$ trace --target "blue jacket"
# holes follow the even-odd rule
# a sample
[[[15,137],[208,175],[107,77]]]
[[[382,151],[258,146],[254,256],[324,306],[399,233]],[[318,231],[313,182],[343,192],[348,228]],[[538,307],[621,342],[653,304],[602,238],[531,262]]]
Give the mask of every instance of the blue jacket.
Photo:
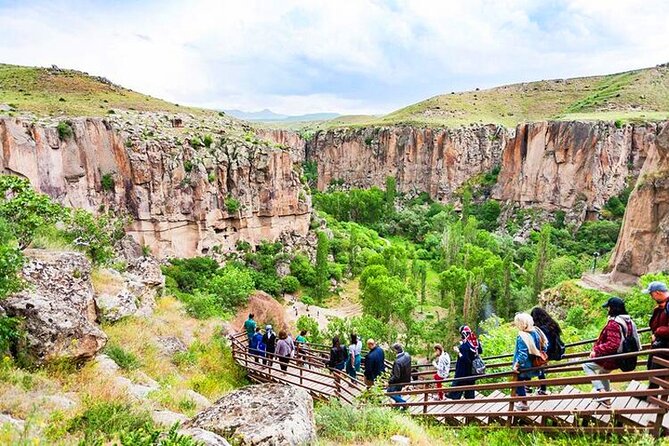
[[[466,377],[467,376],[472,376],[472,363],[476,355],[472,350],[470,342],[462,342],[459,347],[459,351],[460,353],[457,360],[454,378]],[[480,340],[479,342],[478,349],[479,356],[483,352]],[[460,385],[464,382],[459,382]]]
[[[265,353],[266,347],[263,341],[263,335],[260,333],[255,333],[250,342],[250,353],[256,355],[265,357]]]
[[[514,353],[513,364],[518,364],[520,369],[524,369],[533,367],[528,347],[519,334],[516,340],[516,345]],[[532,331],[530,334],[538,350],[540,347],[540,336],[536,331]],[[539,375],[539,371],[531,371],[520,374],[521,377],[535,377]],[[544,352],[547,348],[547,345],[544,346]]]
[[[365,368],[364,375],[367,379],[372,380],[376,379],[377,377],[385,371],[385,356],[384,352],[382,348],[376,345],[365,357],[364,362]]]

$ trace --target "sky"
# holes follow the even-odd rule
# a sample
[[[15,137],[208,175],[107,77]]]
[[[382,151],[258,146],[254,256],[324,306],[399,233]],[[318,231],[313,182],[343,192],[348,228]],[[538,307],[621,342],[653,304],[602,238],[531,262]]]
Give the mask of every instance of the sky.
[[[63,1],[0,1],[0,63],[71,68],[102,76],[128,88],[181,104],[212,108],[254,111],[266,108],[285,114],[336,112],[343,114],[382,114],[439,94],[527,81],[611,73],[669,62],[669,1],[575,0],[554,1],[516,0],[427,1],[423,0],[257,0]]]

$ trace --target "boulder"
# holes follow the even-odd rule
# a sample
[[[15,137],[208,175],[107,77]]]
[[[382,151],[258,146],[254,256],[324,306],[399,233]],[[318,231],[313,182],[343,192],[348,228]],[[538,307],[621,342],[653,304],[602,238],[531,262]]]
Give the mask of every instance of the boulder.
[[[25,421],[14,418],[11,416],[6,414],[0,413],[0,428],[4,426],[4,425],[8,425],[22,432],[25,428]]]
[[[105,346],[108,337],[96,325],[97,313],[90,280],[91,264],[83,254],[72,252],[55,252],[36,250],[25,250],[28,260],[21,273],[27,284],[25,289],[0,302],[8,316],[23,318],[26,333],[25,352],[37,363],[55,359],[79,361],[89,359]]]
[[[305,389],[277,384],[260,384],[246,387],[222,397],[213,405],[197,415],[184,427],[189,428],[200,428],[231,439],[241,445],[300,445],[309,444],[315,440],[316,436],[312,398]]]
[[[182,424],[188,420],[188,417],[182,414],[174,412],[167,410],[154,410],[151,414],[153,421],[157,424],[170,427],[176,423]]]
[[[171,358],[174,354],[187,351],[187,347],[182,340],[175,336],[162,336],[157,338],[157,343],[158,347],[163,355]]]
[[[212,432],[203,429],[197,428],[188,428],[186,429],[181,429],[178,433],[182,435],[187,436],[199,442],[205,446],[230,446],[229,442],[222,437]]]

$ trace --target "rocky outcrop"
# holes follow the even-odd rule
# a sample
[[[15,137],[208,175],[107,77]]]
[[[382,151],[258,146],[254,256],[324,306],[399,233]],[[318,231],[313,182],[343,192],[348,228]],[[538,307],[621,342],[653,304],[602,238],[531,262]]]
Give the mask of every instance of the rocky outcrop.
[[[248,445],[298,445],[311,444],[316,438],[312,398],[307,391],[296,387],[277,384],[264,384],[250,386],[230,393],[219,400],[213,405],[193,418],[185,427],[190,428],[200,428],[234,440],[235,444]]]
[[[72,252],[55,252],[27,250],[28,263],[24,266],[22,274],[28,286],[22,291],[2,300],[0,304],[9,316],[22,318],[26,334],[25,352],[38,363],[59,359],[79,361],[91,358],[104,347],[108,337],[96,326],[97,313],[90,280],[91,264],[84,254]]]
[[[618,241],[610,261],[611,276],[614,281],[629,281],[648,272],[669,270],[669,189],[669,122],[657,127],[657,136],[650,145],[637,184],[630,196]]]
[[[500,163],[502,151],[509,133],[504,128],[491,125],[453,129],[431,129],[407,127],[396,127],[353,129],[337,129],[317,133],[308,143],[306,149],[307,159],[318,164],[318,189],[323,190],[333,181],[342,180],[346,185],[363,188],[374,186],[384,187],[386,178],[391,176],[396,178],[398,191],[408,193],[427,192],[435,199],[445,201],[451,198],[454,192],[465,182],[476,175],[487,172]]]
[[[186,115],[179,116],[181,127],[174,128],[169,116],[158,113],[128,113],[104,118],[68,120],[73,136],[59,135],[54,122],[37,123],[13,118],[0,118],[0,171],[27,177],[38,190],[69,206],[82,208],[97,212],[102,208],[129,215],[134,219],[128,230],[140,244],[148,245],[158,256],[195,256],[215,249],[228,250],[239,238],[255,244],[264,239],[275,239],[286,229],[304,234],[308,231],[310,204],[290,150],[258,139],[251,133],[243,135],[234,132],[229,123]]]
[[[567,211],[572,220],[579,223],[587,218],[596,216],[610,197],[617,195],[631,182],[635,180],[654,143],[657,131],[656,124],[628,125],[618,128],[611,122],[567,122],[557,121],[523,124],[518,126],[514,137],[509,139],[502,154],[501,169],[493,195],[495,199],[509,202],[521,207],[534,206],[548,211],[561,210]]]

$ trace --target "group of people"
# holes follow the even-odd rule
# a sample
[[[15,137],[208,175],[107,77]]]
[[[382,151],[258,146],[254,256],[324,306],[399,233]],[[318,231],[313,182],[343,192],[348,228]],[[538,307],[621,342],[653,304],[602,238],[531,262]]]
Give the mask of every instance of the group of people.
[[[278,336],[274,331],[272,325],[266,324],[264,334],[261,328],[257,326],[254,314],[250,313],[244,324],[244,329],[248,338],[249,353],[255,356],[256,363],[262,360],[264,365],[276,358],[277,358],[280,364],[280,369],[285,372],[291,358],[303,358],[305,351],[305,347],[307,342],[306,331],[301,331],[299,335],[294,339],[290,333],[285,330],[279,331]]]
[[[561,339],[562,330],[559,325],[544,309],[536,307],[529,313],[518,313],[513,320],[518,331],[515,343],[512,369],[519,383],[514,392],[517,397],[525,397],[529,389],[525,384],[533,378],[546,379],[545,371],[542,367],[552,360],[561,360],[565,352],[565,346]],[[588,356],[593,360],[582,364],[583,372],[592,377],[628,367],[627,358],[609,356],[639,350],[641,346],[636,325],[628,313],[623,300],[618,297],[611,297],[601,306],[607,309],[607,321]],[[441,344],[434,345],[433,367],[435,371],[432,377],[438,390],[433,398],[441,400],[446,399],[473,399],[476,393],[470,389],[459,391],[458,387],[475,385],[478,376],[485,373],[485,365],[480,357],[484,350],[480,341],[468,325],[459,326],[460,342],[454,348],[457,358],[450,391],[444,393],[441,381],[448,379],[451,368],[451,358]],[[370,388],[386,368],[384,351],[373,338],[366,341],[368,353],[362,358],[362,338],[352,333],[348,346],[343,346],[338,336],[333,338],[327,366],[336,370],[344,371],[354,379],[364,366],[364,382]],[[272,329],[271,325],[267,325],[264,333],[256,326],[252,313],[244,325],[249,338],[249,348],[251,353],[260,357],[275,355],[280,362],[281,368],[285,371],[290,358],[304,348],[307,341],[304,330],[294,341],[287,331],[279,331],[278,340]],[[649,322],[651,333],[652,348],[669,348],[669,289],[664,282],[651,282],[643,292],[650,295],[657,304]],[[407,403],[401,394],[402,389],[412,382],[412,358],[398,342],[391,346],[396,356],[386,390],[396,403]],[[602,378],[592,379],[594,390],[602,395],[594,400],[605,407],[611,407],[611,400],[605,395],[610,389],[609,380]],[[529,404],[522,400],[514,403],[515,410],[529,411]],[[546,385],[540,385],[537,394],[547,395]],[[648,369],[657,367],[650,355],[648,362]],[[650,388],[658,386],[651,383]]]

